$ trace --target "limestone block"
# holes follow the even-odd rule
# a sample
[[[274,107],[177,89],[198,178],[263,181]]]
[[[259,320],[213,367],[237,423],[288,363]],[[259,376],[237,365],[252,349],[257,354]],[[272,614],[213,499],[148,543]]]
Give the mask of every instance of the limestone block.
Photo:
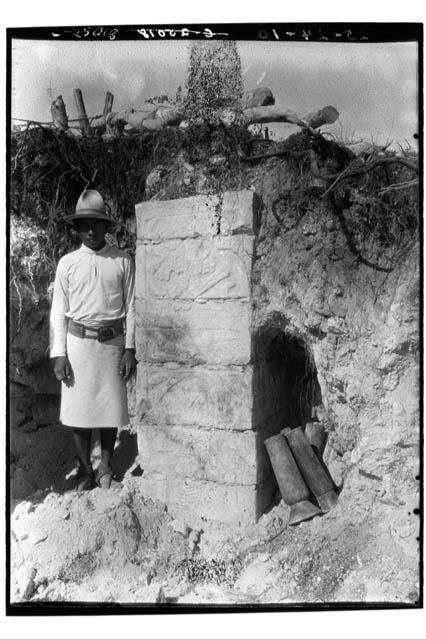
[[[151,362],[180,362],[194,364],[208,363],[213,364],[249,364],[251,356],[250,321],[250,305],[248,301],[210,301],[202,304],[189,301],[180,301],[150,300],[139,304],[136,336],[139,359]]]
[[[214,233],[215,224],[214,219],[215,207],[218,202],[218,197],[205,195],[173,200],[144,202],[136,205],[137,235],[139,239],[161,242],[166,239],[181,238],[211,237]]]
[[[165,502],[168,507],[168,511],[173,515],[185,517],[185,521],[192,525],[195,517],[219,521],[246,524],[254,522],[259,516],[270,499],[270,490],[262,485],[220,484],[214,482],[198,480],[146,471],[141,478],[140,489],[145,496]]]
[[[160,366],[147,363],[139,364],[137,383],[137,396],[138,400],[137,419],[147,424],[170,424],[189,425],[239,431],[252,429],[252,366],[214,369],[203,367],[188,367],[171,364]]]
[[[144,471],[157,471],[165,474],[172,473],[198,480],[207,480],[227,484],[254,484],[258,481],[257,472],[257,455],[256,446],[257,434],[253,432],[232,432],[224,434],[222,430],[197,428],[197,426],[157,425],[141,425],[138,429],[139,460]]]
[[[258,214],[260,203],[259,197],[252,190],[240,190],[242,191],[228,192],[224,192],[221,207],[221,215],[220,234],[256,234],[258,226]]]
[[[200,238],[182,240],[171,240],[158,244],[139,244],[136,253],[136,298],[157,298],[203,300],[211,299],[248,298],[250,294],[250,275],[254,244],[252,236],[242,235],[233,237],[219,235],[208,240]]]
[[[137,234],[139,240],[159,242],[169,239],[205,237],[209,238],[217,234],[253,233],[256,227],[256,203],[254,193],[249,190],[237,192],[225,192],[222,197],[204,195],[165,201],[154,201],[144,202],[136,205]]]

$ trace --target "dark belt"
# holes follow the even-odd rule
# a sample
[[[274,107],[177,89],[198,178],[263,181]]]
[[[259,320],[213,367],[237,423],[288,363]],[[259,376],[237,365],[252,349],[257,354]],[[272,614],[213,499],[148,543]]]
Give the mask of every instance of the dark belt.
[[[69,333],[77,337],[83,338],[96,339],[100,342],[105,342],[119,336],[123,335],[123,324],[121,320],[114,321],[107,325],[96,327],[90,327],[76,322],[69,318],[68,327]]]

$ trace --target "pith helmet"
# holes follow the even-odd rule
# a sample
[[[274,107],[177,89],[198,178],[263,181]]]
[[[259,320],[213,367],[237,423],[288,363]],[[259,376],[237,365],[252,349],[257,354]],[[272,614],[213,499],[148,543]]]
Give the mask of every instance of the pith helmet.
[[[113,219],[107,214],[107,207],[100,193],[95,190],[86,189],[80,196],[76,206],[74,214],[67,216],[66,221],[72,223],[80,219],[90,218],[103,220],[112,224],[114,223]]]

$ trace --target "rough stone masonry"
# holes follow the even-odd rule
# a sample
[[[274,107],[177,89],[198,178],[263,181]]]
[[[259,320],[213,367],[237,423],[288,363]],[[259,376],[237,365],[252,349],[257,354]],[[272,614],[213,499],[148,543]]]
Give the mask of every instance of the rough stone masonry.
[[[141,465],[144,471],[141,481],[145,495],[164,501],[172,511],[194,517],[245,523],[255,521],[268,505],[276,487],[263,443],[266,436],[281,429],[282,394],[276,393],[280,380],[268,379],[267,367],[257,371],[252,357],[250,284],[256,229],[257,199],[253,191],[225,192],[222,196],[199,196],[176,200],[144,202],[136,206],[137,228],[136,275],[137,347],[139,362],[136,394],[138,442]],[[254,409],[261,397],[263,412]]]

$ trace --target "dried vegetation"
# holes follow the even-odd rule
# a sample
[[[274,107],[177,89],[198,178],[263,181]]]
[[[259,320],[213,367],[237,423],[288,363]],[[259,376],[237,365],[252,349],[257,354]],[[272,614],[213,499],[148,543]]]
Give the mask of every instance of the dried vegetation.
[[[100,137],[73,136],[40,126],[31,126],[12,135],[11,144],[10,216],[11,224],[11,281],[15,289],[12,299],[31,292],[35,302],[45,286],[36,286],[52,280],[58,259],[73,247],[75,239],[63,220],[71,212],[80,193],[86,187],[99,189],[106,197],[117,225],[112,241],[132,252],[134,248],[134,203],[153,198],[166,199],[250,187],[254,173],[267,171],[269,159],[276,156],[287,165],[291,179],[291,188],[277,194],[273,203],[273,213],[285,232],[292,218],[297,225],[308,208],[314,206],[316,199],[328,199],[347,239],[348,248],[357,260],[386,271],[392,269],[396,261],[418,237],[418,159],[411,148],[395,151],[371,147],[368,154],[356,155],[347,148],[318,134],[302,131],[281,142],[267,140],[239,126],[224,127],[205,123],[185,128],[167,127],[159,131],[121,137],[107,143]]]

